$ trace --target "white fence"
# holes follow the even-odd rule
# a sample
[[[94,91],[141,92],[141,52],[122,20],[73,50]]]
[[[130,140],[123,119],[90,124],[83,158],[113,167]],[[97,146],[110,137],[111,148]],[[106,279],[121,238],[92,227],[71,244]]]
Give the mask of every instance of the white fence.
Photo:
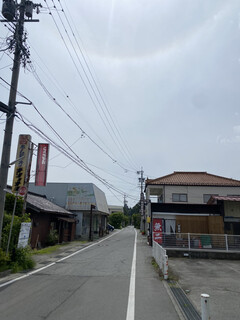
[[[240,252],[240,235],[214,234],[205,234],[183,233],[179,233],[173,234],[163,233],[162,238],[162,247],[169,248],[181,248],[190,250],[195,249],[205,249],[216,251],[221,250],[225,251],[229,251]]]
[[[166,253],[166,250],[160,245],[157,242],[153,241],[152,254],[159,267],[163,273],[165,281],[166,280],[168,279],[168,257]]]

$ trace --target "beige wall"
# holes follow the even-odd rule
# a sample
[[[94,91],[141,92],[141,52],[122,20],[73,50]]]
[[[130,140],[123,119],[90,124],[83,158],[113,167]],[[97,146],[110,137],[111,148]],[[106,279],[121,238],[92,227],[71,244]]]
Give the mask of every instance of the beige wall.
[[[164,202],[168,203],[172,203],[172,194],[175,193],[180,193],[187,194],[188,196],[188,203],[197,204],[204,204],[203,197],[204,194],[216,194],[220,196],[235,195],[240,195],[240,187],[217,187],[195,186],[165,186],[165,200]]]

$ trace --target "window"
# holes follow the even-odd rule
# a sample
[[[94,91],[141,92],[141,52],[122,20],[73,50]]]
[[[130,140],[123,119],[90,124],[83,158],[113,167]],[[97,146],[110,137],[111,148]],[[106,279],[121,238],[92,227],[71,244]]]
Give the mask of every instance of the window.
[[[218,194],[204,194],[203,197],[203,202],[206,203],[208,202],[212,195],[213,196],[218,196]]]
[[[187,202],[187,194],[183,194],[173,193],[172,196],[172,201],[175,202]]]

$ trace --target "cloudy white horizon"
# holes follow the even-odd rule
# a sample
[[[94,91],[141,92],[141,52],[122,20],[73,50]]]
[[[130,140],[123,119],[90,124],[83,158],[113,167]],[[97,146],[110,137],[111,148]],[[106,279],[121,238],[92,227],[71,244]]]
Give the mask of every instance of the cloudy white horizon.
[[[240,180],[239,160],[240,156],[240,21],[240,2],[236,0],[150,0],[120,0],[80,0],[40,1],[43,7],[39,15],[33,14],[40,22],[25,22],[32,63],[25,69],[21,67],[18,90],[36,106],[18,104],[17,109],[20,114],[69,152],[73,154],[51,130],[36,111],[37,109],[80,159],[94,172],[127,195],[128,205],[133,207],[139,199],[138,171],[143,168],[145,177],[156,178],[177,171],[201,171]],[[105,192],[109,204],[123,205],[123,195],[109,189],[103,184],[51,146],[47,182],[92,182]],[[0,54],[0,101],[7,104],[11,77],[12,54],[3,50]],[[46,142],[16,117],[14,125],[11,160],[15,159],[18,134],[31,134],[33,143]],[[6,38],[12,35],[8,25],[0,23],[1,49],[6,48]],[[5,115],[0,112],[0,153],[2,149],[5,122]],[[13,172],[11,168],[7,182],[11,184]],[[27,102],[24,98],[18,95],[17,102]],[[34,182],[34,174],[36,157],[34,157],[32,172]]]

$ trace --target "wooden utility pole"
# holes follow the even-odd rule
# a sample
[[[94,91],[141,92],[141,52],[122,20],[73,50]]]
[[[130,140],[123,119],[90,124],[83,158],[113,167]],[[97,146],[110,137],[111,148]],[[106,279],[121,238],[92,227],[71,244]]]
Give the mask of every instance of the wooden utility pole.
[[[24,26],[24,20],[25,0],[22,0],[19,9],[19,19],[18,19],[14,36],[16,45],[15,46],[14,59],[12,73],[11,84],[9,96],[8,109],[3,142],[2,154],[0,170],[0,246],[1,248],[2,231],[4,211],[5,201],[5,197],[6,193],[5,190],[7,186],[8,170],[9,169],[12,135],[14,120],[16,108],[16,98],[20,67],[22,47],[23,36]]]
[[[24,22],[38,22],[38,20],[33,20],[32,15],[33,9],[37,8],[37,14],[39,11],[40,4],[34,4],[30,1],[22,0],[18,6],[17,1],[11,0],[3,0],[3,7],[2,14],[8,20],[0,20],[3,22],[16,22],[16,26],[14,35],[14,39],[15,47],[11,82],[9,96],[9,100],[8,105],[3,104],[5,103],[0,102],[0,110],[6,113],[6,123],[5,127],[3,144],[1,161],[0,172],[0,246],[1,248],[2,230],[4,213],[5,199],[7,183],[9,165],[10,161],[10,157],[12,138],[12,134],[15,114],[16,108],[16,99],[19,75],[20,69],[21,59],[26,56],[24,49],[23,39],[24,29]],[[29,19],[25,20],[25,15]]]

